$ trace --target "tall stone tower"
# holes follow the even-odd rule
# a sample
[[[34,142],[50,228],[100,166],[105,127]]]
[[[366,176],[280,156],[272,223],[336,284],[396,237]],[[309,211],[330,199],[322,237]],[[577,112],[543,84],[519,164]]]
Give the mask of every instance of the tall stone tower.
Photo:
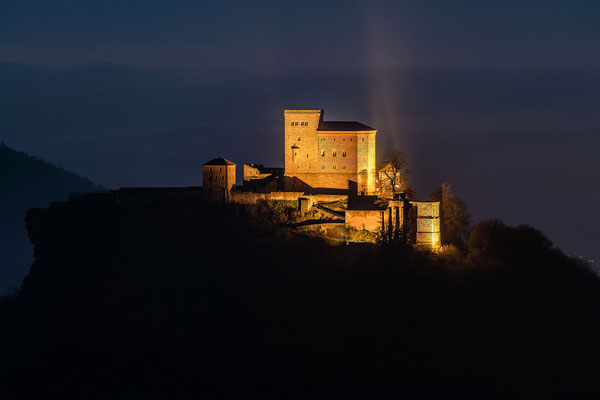
[[[323,121],[324,110],[284,110],[285,136],[285,176],[298,178],[314,188],[350,189],[367,194],[375,194],[376,166],[375,140],[376,134],[375,129],[355,121]]]
[[[227,199],[230,191],[234,188],[236,181],[236,164],[224,158],[218,157],[203,164],[203,186],[205,191],[213,196],[223,196],[223,198]]]

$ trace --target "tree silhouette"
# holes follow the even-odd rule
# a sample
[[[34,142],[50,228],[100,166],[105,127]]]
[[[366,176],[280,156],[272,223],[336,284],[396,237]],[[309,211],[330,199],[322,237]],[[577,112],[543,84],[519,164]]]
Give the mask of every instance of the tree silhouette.
[[[429,199],[433,201],[438,201],[442,202],[442,224],[441,228],[442,238],[442,244],[453,244],[460,247],[464,247],[469,230],[470,224],[470,216],[467,205],[462,199],[456,197],[451,190],[451,185],[447,183],[443,183],[435,188],[429,195]]]
[[[405,193],[409,199],[415,199],[415,193],[410,185],[409,180],[410,172],[406,158],[404,153],[398,150],[392,150],[381,162],[378,167],[378,177],[380,184],[381,196],[386,197],[392,197],[400,193]]]

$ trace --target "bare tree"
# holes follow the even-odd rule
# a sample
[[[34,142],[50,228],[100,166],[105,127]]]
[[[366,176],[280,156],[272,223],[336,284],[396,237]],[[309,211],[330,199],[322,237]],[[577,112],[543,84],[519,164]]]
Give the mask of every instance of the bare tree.
[[[460,247],[464,246],[466,242],[466,238],[469,231],[470,223],[470,216],[467,205],[464,201],[454,195],[449,184],[443,183],[434,189],[429,195],[430,201],[442,201],[442,224],[441,228],[442,234],[442,244],[453,244]]]
[[[393,150],[383,159],[378,168],[378,177],[380,185],[380,192],[382,197],[392,197],[397,194],[401,193],[405,193],[409,199],[415,199],[415,193],[410,185],[409,180],[410,172],[406,158],[404,153],[398,150]]]

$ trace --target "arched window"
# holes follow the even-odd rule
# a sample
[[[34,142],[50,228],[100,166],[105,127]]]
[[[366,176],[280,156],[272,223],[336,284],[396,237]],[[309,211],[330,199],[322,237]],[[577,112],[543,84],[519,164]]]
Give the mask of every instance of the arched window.
[[[336,150],[333,150],[332,155],[334,157],[337,155]]]
[[[346,157],[346,154],[347,156],[345,149],[342,153],[342,157]]]
[[[296,140],[301,141],[301,137],[297,137],[299,138]]]
[[[325,150],[322,150],[322,154],[320,155],[325,156]]]

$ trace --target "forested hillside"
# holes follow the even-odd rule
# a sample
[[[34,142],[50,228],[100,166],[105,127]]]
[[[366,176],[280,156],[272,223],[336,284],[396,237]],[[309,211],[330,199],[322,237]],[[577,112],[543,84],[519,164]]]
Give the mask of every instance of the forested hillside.
[[[14,287],[18,287],[31,264],[33,250],[25,230],[25,217],[27,210],[33,207],[46,207],[53,201],[59,201],[66,200],[70,193],[103,190],[88,179],[22,152],[16,151],[2,143],[0,147],[0,251],[0,293],[4,293]]]
[[[260,208],[213,204],[193,198],[140,197],[89,196],[47,209],[31,210],[26,221],[37,257],[18,297],[6,297],[0,305],[0,374],[8,379],[2,393],[24,397],[39,395],[73,398],[410,398],[574,398],[599,395],[595,367],[600,351],[600,283],[587,266],[565,256],[537,230],[526,226],[511,228],[498,221],[482,222],[473,229],[466,251],[436,254],[421,253],[402,246],[369,244],[332,246],[316,238],[295,235],[270,223]]]

